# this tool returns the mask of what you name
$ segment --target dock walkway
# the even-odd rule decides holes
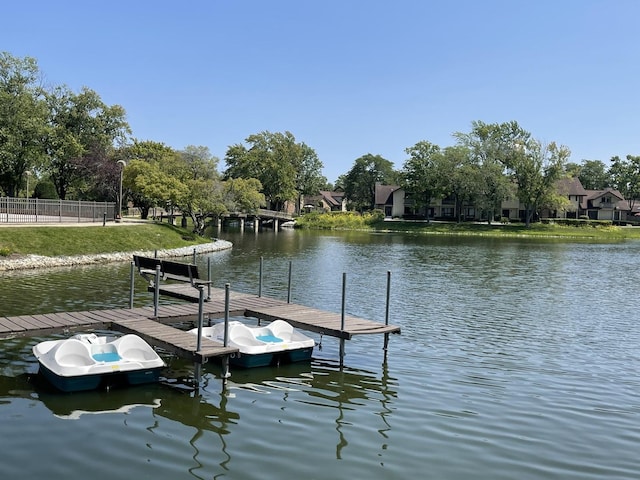
[[[199,307],[196,296],[197,290],[188,285],[180,284],[164,284],[161,288],[163,294],[185,299],[190,303],[159,306],[155,317],[153,307],[121,308],[98,310],[0,317],[0,339],[27,336],[42,336],[58,333],[69,333],[94,329],[109,330],[138,334],[149,343],[181,356],[202,363],[208,358],[227,355],[237,352],[236,348],[225,347],[220,343],[202,338],[200,351],[196,351],[197,337],[167,324],[197,320]],[[281,319],[291,323],[294,327],[347,340],[355,335],[400,333],[400,327],[385,324],[350,316],[345,316],[343,329],[341,314],[324,311],[271,298],[236,292],[229,292],[229,315],[253,317],[269,321]],[[203,314],[210,319],[225,318],[226,293],[224,289],[211,288],[211,298],[203,304]]]

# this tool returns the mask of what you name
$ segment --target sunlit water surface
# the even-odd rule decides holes
[[[340,312],[343,272],[346,276],[347,313],[384,322],[387,275],[391,271],[390,322],[402,326],[402,334],[391,336],[386,364],[382,336],[362,336],[346,343],[345,367],[340,369],[338,340],[319,336],[312,363],[233,372],[227,391],[223,393],[218,364],[207,364],[199,394],[187,389],[194,369],[182,360],[166,357],[165,384],[65,395],[54,392],[40,377],[30,346],[44,338],[16,338],[0,342],[0,478],[176,479],[181,478],[278,479],[395,478],[480,479],[640,479],[640,362],[637,294],[639,242],[602,245],[544,240],[425,237],[391,234],[280,232],[243,234],[221,233],[235,244],[233,250],[210,255],[214,285],[252,293],[258,292],[260,256],[263,260],[263,294],[286,299],[291,266],[291,301]],[[129,264],[2,274],[0,312],[1,316],[128,306]],[[135,305],[151,305],[151,297],[137,278]],[[197,260],[206,269],[207,256]]]

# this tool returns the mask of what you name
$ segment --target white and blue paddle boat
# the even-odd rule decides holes
[[[276,320],[265,326],[250,327],[239,321],[228,321],[228,346],[238,348],[240,353],[232,354],[230,360],[231,364],[245,368],[260,367],[288,363],[310,361],[315,341],[311,338],[295,330],[291,324],[282,320]],[[202,336],[220,343],[224,342],[225,323],[221,322],[209,327],[202,327]],[[198,335],[198,328],[188,331],[193,334]]]
[[[39,363],[41,374],[58,389],[67,392],[97,389],[102,384],[124,383],[132,385],[157,382],[161,371],[165,366],[164,362],[150,345],[137,335],[129,334],[121,336],[99,336],[93,333],[77,334],[67,339],[46,341],[39,343],[33,347],[33,353]]]

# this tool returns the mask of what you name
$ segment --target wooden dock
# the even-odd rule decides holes
[[[58,333],[70,333],[98,329],[137,334],[153,345],[180,356],[202,363],[211,357],[225,356],[235,353],[238,349],[225,347],[219,343],[203,338],[200,350],[196,351],[197,337],[167,324],[180,322],[197,321],[199,308],[198,299],[198,290],[186,284],[167,284],[161,285],[161,294],[188,300],[186,304],[164,305],[159,306],[155,317],[153,307],[126,308],[0,317],[0,339],[27,336],[42,336]],[[400,333],[400,327],[349,316],[345,316],[343,329],[341,314],[324,311],[271,298],[236,292],[229,292],[229,316],[245,316],[270,321],[281,319],[287,321],[297,328],[347,340],[356,335]],[[225,316],[226,290],[211,288],[211,297],[202,305],[205,319],[219,319]]]

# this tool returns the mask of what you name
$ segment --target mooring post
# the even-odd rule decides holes
[[[211,296],[211,284],[212,272],[211,257],[207,257],[207,282],[208,280],[207,289],[207,300],[210,300]]]
[[[291,303],[291,297],[292,277],[292,261],[289,261],[288,281],[288,288],[287,303]]]
[[[194,246],[192,256],[192,263],[195,264],[196,264],[196,249]]]
[[[385,326],[389,325],[390,296],[391,276],[391,271],[387,271],[387,284],[386,297],[385,320]],[[388,347],[389,337],[389,333],[384,333],[384,345],[383,349],[384,351],[384,361],[386,364],[387,358]]]
[[[202,332],[204,320],[204,285],[198,285],[199,296],[198,319],[198,329],[196,351],[201,351],[202,336]]]
[[[154,317],[158,319],[158,311],[160,291],[160,278],[161,274],[160,272],[161,268],[160,265],[156,265],[154,285]]]
[[[134,300],[134,294],[135,272],[135,265],[133,261],[132,261],[130,265],[130,287],[129,304],[129,308],[131,309],[133,308]]]
[[[154,258],[158,258],[158,251],[156,248],[154,251]]]
[[[263,258],[261,255],[260,259],[259,270],[259,280],[258,293],[258,297],[261,297],[262,295],[263,272]]]
[[[229,315],[230,293],[230,284],[226,282],[225,287],[225,302],[224,323],[225,321],[224,330],[224,334],[223,343],[224,347],[228,347],[229,335]],[[223,390],[227,388],[227,380],[231,375],[229,369],[229,354],[223,356],[222,361],[222,368]]]
[[[341,315],[341,331],[343,332],[345,328],[345,316],[346,294],[346,280],[347,276],[346,272],[343,272],[342,287],[342,292]],[[340,368],[342,368],[344,364],[345,346],[345,340],[341,336],[340,341],[340,354],[339,352],[340,360]]]

